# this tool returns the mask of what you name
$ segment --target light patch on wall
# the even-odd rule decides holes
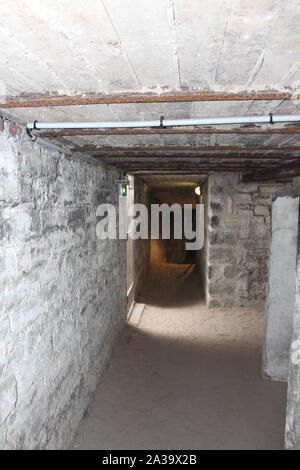
[[[293,341],[291,345],[291,360],[292,364],[297,365],[299,365],[300,363],[300,339]]]
[[[0,81],[0,98],[2,102],[5,102],[6,100],[7,93],[7,89],[5,85],[5,84]]]
[[[227,206],[228,214],[232,214],[232,198],[229,196],[228,195],[227,202]]]

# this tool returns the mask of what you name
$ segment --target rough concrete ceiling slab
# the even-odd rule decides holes
[[[277,101],[223,101],[213,102],[113,104],[7,109],[1,111],[2,115],[22,123],[36,120],[43,121],[111,121],[157,119],[160,115],[176,119],[182,118],[263,115],[270,113],[285,114],[300,113],[299,95],[300,85],[300,28],[300,0],[190,0],[22,0],[0,0],[0,95],[2,104],[7,97],[36,94],[80,95],[86,93],[162,92],[176,90],[202,90],[236,92],[269,90],[290,91],[293,99]],[[155,134],[141,135],[64,136],[54,139],[70,146],[78,145],[119,146],[126,148],[131,146],[216,145],[239,145],[244,148],[253,145],[296,145],[300,143],[299,135],[220,135]]]

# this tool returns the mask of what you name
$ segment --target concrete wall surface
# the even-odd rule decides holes
[[[290,350],[290,358],[289,366],[288,387],[286,423],[285,444],[286,448],[291,449],[300,449],[300,237],[298,237],[298,249],[296,273],[296,284],[295,305],[293,323],[293,332]]]
[[[293,327],[293,318],[295,303],[295,288],[298,224],[299,202],[299,197],[283,196],[277,198],[273,201],[272,208],[271,238],[269,268],[268,289],[267,300],[265,310],[265,335],[263,369],[264,375],[275,380],[287,380],[288,376],[289,357],[289,353]]]
[[[118,193],[115,181],[119,173],[75,155],[70,162],[63,155],[32,143],[25,137],[24,130],[6,121],[0,130],[0,267],[0,449],[60,449],[68,446],[83,415],[89,404],[111,352],[112,346],[124,323],[126,312],[126,241],[110,240],[99,240],[96,234],[96,211],[98,204],[105,202],[118,203]]]

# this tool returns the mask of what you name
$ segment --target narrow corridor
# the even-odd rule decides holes
[[[160,263],[152,267],[141,301],[147,304],[138,327],[128,324],[97,390],[93,404],[80,426],[73,444],[72,449],[250,449],[283,449],[286,397],[286,384],[262,380],[261,375],[261,362],[263,335],[263,310],[251,308],[208,309],[202,300],[199,285],[199,274],[194,265]]]

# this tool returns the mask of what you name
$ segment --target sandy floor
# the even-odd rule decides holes
[[[117,346],[110,365],[101,381],[89,414],[82,422],[72,447],[74,449],[274,449],[283,448],[286,392],[285,384],[264,381],[261,377],[261,355],[263,332],[263,311],[251,308],[219,309],[207,309],[202,300],[199,285],[199,274],[192,268],[185,272],[187,265],[162,264],[153,271],[141,300],[146,306],[138,328],[127,324],[123,337]]]

